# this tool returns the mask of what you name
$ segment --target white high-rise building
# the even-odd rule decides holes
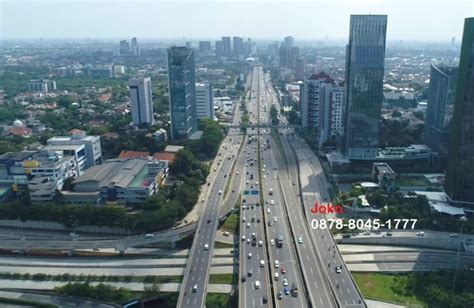
[[[198,119],[206,118],[210,119],[214,119],[214,106],[213,89],[213,85],[210,83],[196,83],[196,115]]]
[[[152,94],[151,77],[145,77],[143,78],[137,78],[129,80],[129,87],[131,104],[132,112],[132,120],[134,125],[139,126],[142,124],[154,125]]]
[[[328,75],[322,72],[305,79],[301,96],[302,127],[315,128],[318,134],[316,142],[320,145],[329,139],[343,135],[344,103],[344,89],[339,85]]]

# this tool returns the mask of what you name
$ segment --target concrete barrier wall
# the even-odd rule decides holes
[[[458,240],[431,238],[404,237],[375,237],[373,238],[340,238],[336,240],[338,244],[359,244],[380,245],[384,245],[388,246],[392,245],[403,246],[409,246],[422,247],[443,249],[454,250],[458,250],[459,244]]]
[[[25,222],[18,220],[0,220],[0,227],[11,227],[31,229],[49,230],[62,231],[85,232],[98,233],[109,234],[126,235],[130,233],[127,229],[95,226],[79,226],[72,229],[66,228],[63,224],[55,222],[39,221],[25,221]]]

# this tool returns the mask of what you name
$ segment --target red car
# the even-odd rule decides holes
[[[282,266],[281,265],[281,270],[280,268],[281,274],[285,274],[286,272],[285,268]]]

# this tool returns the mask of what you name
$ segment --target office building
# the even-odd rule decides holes
[[[153,109],[152,93],[152,89],[151,80],[149,76],[144,78],[139,78],[131,79],[128,84],[129,86],[130,98],[132,113],[132,117],[133,125],[137,126],[148,125],[150,126],[154,124]]]
[[[215,53],[217,57],[220,57],[224,55],[223,50],[223,42],[221,41],[216,41],[215,44]]]
[[[85,132],[80,130],[73,130],[71,136],[56,136],[47,140],[47,146],[43,149],[51,151],[63,151],[65,155],[70,155],[74,156],[79,167],[80,172],[82,172],[86,169],[98,164],[102,164],[102,156],[100,136],[87,136]]]
[[[305,62],[303,58],[298,58],[297,60],[296,58],[295,73],[295,77],[296,81],[300,81],[304,80],[305,76]]]
[[[454,112],[451,122],[449,143],[448,162],[446,177],[446,192],[451,201],[471,207],[474,207],[474,104],[474,18],[465,18],[464,29],[462,41],[455,101]]]
[[[199,51],[202,52],[210,52],[211,50],[211,42],[209,41],[199,41]]]
[[[344,89],[339,85],[328,75],[323,72],[313,75],[309,78],[305,79],[302,92],[301,104],[302,126],[315,129],[318,135],[315,142],[321,145],[329,139],[333,139],[341,136],[343,132],[344,104]]]
[[[28,91],[31,92],[44,92],[42,93],[52,92],[57,90],[56,83],[56,82],[51,80],[45,79],[47,80],[40,79],[42,80],[30,80],[28,83]]]
[[[232,52],[231,45],[231,38],[229,37],[222,37],[223,51],[223,55],[229,57],[227,56],[231,56]]]
[[[131,43],[130,52],[132,55],[140,55],[141,51],[138,44],[136,36],[131,39]]]
[[[370,159],[376,157],[379,141],[379,124],[381,117],[381,108],[383,97],[383,86],[387,15],[351,15],[350,26],[349,42],[346,48],[346,114],[344,151],[349,159]]]
[[[86,67],[86,71],[89,77],[94,78],[108,78],[113,77],[113,71],[112,66],[108,65],[109,66],[96,66],[94,67],[90,66]]]
[[[237,57],[244,54],[244,47],[243,38],[234,36],[233,39],[233,55]]]
[[[169,96],[171,119],[171,139],[187,138],[197,131],[196,106],[195,71],[194,54],[194,50],[184,47],[172,47],[168,49],[168,70]]]
[[[125,66],[121,65],[113,65],[113,73],[114,77],[119,77],[125,74]]]
[[[456,89],[457,71],[457,67],[431,65],[430,80],[428,96],[428,102],[425,120],[425,131],[424,135],[425,143],[439,159],[445,158],[448,152],[449,126],[454,110],[454,104]]]
[[[119,43],[119,49],[118,54],[121,55],[129,55],[130,53],[130,46],[127,40],[121,40]]]
[[[213,91],[213,87],[211,83],[196,83],[196,115],[199,120],[205,118],[210,119],[214,119],[214,104]]]

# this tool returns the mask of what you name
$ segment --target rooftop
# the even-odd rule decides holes
[[[173,145],[169,145],[165,148],[164,152],[176,153],[180,150],[184,148],[184,146]]]

